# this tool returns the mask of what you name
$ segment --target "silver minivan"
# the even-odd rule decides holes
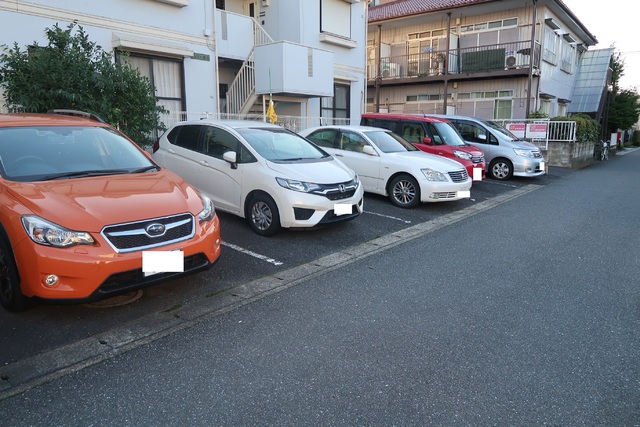
[[[526,177],[533,177],[545,175],[545,162],[541,150],[533,144],[519,139],[504,127],[492,121],[468,116],[452,115],[439,115],[435,114],[431,116],[444,118],[450,121],[458,130],[467,143],[475,145],[483,151],[487,165],[487,173],[492,177],[499,180],[506,180],[513,176]]]

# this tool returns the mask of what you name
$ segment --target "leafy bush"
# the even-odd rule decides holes
[[[42,113],[52,109],[72,109],[86,111],[97,115],[126,134],[141,145],[147,144],[152,133],[165,128],[160,121],[160,114],[166,110],[157,105],[154,88],[149,79],[143,75],[126,60],[126,54],[119,63],[115,63],[112,55],[90,40],[83,28],[74,22],[64,29],[55,24],[53,28],[46,28],[47,46],[32,45],[23,50],[15,42],[11,48],[5,45],[0,56],[0,88],[4,89],[5,104],[9,111]]]
[[[576,142],[597,142],[600,134],[600,125],[596,120],[585,114],[575,114],[569,117],[557,117],[552,120],[572,121],[576,122]]]

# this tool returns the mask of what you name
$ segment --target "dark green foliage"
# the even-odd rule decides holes
[[[556,117],[551,120],[572,121],[576,122],[576,142],[598,142],[600,131],[600,125],[596,120],[585,114],[575,114],[568,117]]]
[[[5,45],[0,57],[0,86],[4,91],[7,109],[13,112],[45,112],[50,109],[73,109],[94,113],[121,130],[135,141],[142,145],[148,144],[151,133],[163,128],[159,115],[165,110],[156,103],[154,87],[149,80],[128,64],[124,55],[122,63],[115,63],[112,56],[95,43],[90,41],[82,26],[72,23],[65,30],[56,25],[46,30],[48,46],[40,46],[35,42],[24,51],[15,42],[11,48]]]
[[[640,95],[634,91],[627,89],[615,94],[611,103],[609,113],[609,120],[608,124],[610,133],[615,132],[619,129],[630,129],[633,125],[637,123],[640,113]]]

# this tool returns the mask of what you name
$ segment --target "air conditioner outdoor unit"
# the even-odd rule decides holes
[[[505,68],[508,69],[512,69],[519,68],[524,65],[522,54],[511,52],[507,52],[505,56]]]
[[[399,77],[400,75],[400,64],[394,63],[387,63],[382,65],[382,77],[387,77],[385,78],[394,77]]]

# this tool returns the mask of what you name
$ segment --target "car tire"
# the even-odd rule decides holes
[[[28,307],[28,298],[23,295],[20,288],[19,278],[12,250],[5,238],[0,236],[0,304],[9,311],[22,311]]]
[[[277,206],[271,197],[263,193],[259,193],[252,197],[251,201],[248,208],[248,216],[249,223],[254,232],[263,236],[269,236],[273,235],[279,231],[281,227],[279,214]]]
[[[416,179],[409,175],[405,174],[395,177],[390,183],[388,192],[391,202],[395,205],[402,208],[411,208],[415,207],[419,204],[421,199],[420,192],[420,188]]]
[[[500,158],[492,160],[489,167],[489,173],[492,178],[499,180],[505,180],[510,179],[513,175],[513,165],[510,160]]]

